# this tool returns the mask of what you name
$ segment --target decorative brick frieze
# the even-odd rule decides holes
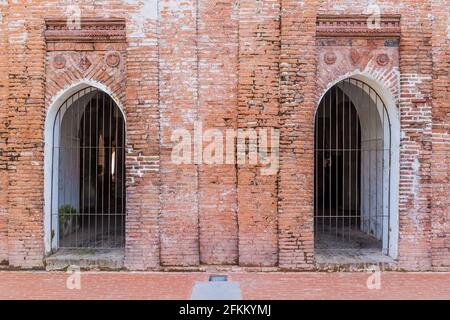
[[[347,15],[319,15],[317,19],[317,36],[320,37],[359,37],[358,36],[367,38],[370,37],[400,37],[401,28],[400,27],[400,15],[382,15],[378,17],[366,15]]]
[[[83,18],[78,21],[74,21],[70,22],[67,18],[63,19],[59,18],[47,18],[46,23],[45,38],[48,43],[55,42],[106,42],[110,43],[115,42],[124,42],[126,38],[125,19],[99,18]]]

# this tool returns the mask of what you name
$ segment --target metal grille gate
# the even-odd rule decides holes
[[[76,93],[66,100],[58,111],[55,122],[53,134],[52,203],[52,238],[53,247],[62,248],[70,248],[105,249],[122,247],[124,245],[125,213],[125,125],[123,116],[119,108],[109,95],[93,87],[89,87]]]
[[[360,80],[350,78],[338,83],[327,92],[320,103],[316,116],[315,143],[315,229],[316,249],[347,249],[377,248],[388,254],[389,243],[390,185],[390,124],[386,107],[376,91]]]

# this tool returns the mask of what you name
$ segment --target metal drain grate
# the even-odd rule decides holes
[[[226,282],[228,281],[228,277],[225,275],[211,275],[209,278],[209,282]]]

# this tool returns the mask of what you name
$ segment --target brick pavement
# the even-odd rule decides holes
[[[450,299],[450,273],[406,273],[390,272],[381,274],[381,290],[368,290],[367,281],[369,274],[363,273],[229,273],[229,281],[239,281],[243,299]],[[121,272],[87,272],[81,274],[81,290],[68,290],[66,284],[69,274],[62,272],[27,272],[5,271],[0,273],[0,299],[56,299],[60,300],[73,299],[189,299],[195,281],[207,281],[209,273],[143,273]]]

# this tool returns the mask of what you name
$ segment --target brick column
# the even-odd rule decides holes
[[[400,44],[400,70],[401,74],[400,115],[401,121],[400,177],[399,224],[400,228],[399,251],[399,261],[400,267],[410,270],[428,270],[431,266],[430,234],[431,230],[430,218],[431,198],[432,115],[431,110],[432,87],[431,32],[431,23],[429,15],[430,8],[428,3],[410,3],[408,4],[409,10],[402,13],[402,30]]]
[[[42,33],[44,29],[44,22],[39,13],[40,8],[31,4],[27,1],[9,2],[8,24],[9,42],[9,75],[8,124],[8,169],[9,175],[8,198],[8,240],[9,262],[11,266],[26,268],[43,266],[44,247],[43,234],[43,133],[43,126],[45,113],[44,102],[44,78],[45,44]]]
[[[159,137],[158,68],[158,38],[157,3],[153,1],[128,7],[127,30],[127,48],[125,102],[127,122],[127,153],[126,158],[127,198],[125,266],[130,269],[141,270],[158,268],[160,263],[159,217],[160,211],[160,160]]]
[[[0,264],[8,262],[8,182],[8,168],[7,164],[8,160],[7,144],[8,136],[8,126],[7,122],[8,118],[8,96],[9,92],[8,87],[8,69],[9,65],[8,60],[8,35],[7,16],[8,8],[7,3],[2,2],[0,5],[0,83],[2,84],[0,87]]]
[[[448,9],[450,5],[450,0],[443,1],[431,0],[432,12],[434,18],[432,39],[433,53],[433,110],[432,114],[433,130],[433,156],[432,161],[433,197],[431,221],[432,225],[432,266],[438,270],[450,267],[450,161],[450,109],[449,104],[450,80],[449,76],[450,64],[450,45],[448,25],[449,23],[449,13]]]
[[[281,56],[280,69],[281,75],[280,82],[281,100],[280,104],[281,124],[280,168],[279,197],[279,267],[288,269],[309,268],[313,261],[314,242],[313,237],[313,227],[314,209],[313,205],[314,189],[314,116],[316,107],[316,68],[315,37],[317,6],[319,1],[312,1],[282,0],[281,19]]]
[[[196,164],[177,165],[172,162],[171,155],[174,144],[171,140],[172,132],[177,129],[185,129],[193,132],[194,122],[198,120],[198,84],[197,75],[198,71],[197,40],[197,13],[196,0],[169,0],[160,2],[160,87],[161,164],[161,204],[160,229],[161,251],[161,264],[168,266],[191,266],[199,264],[198,196],[198,168]]]
[[[280,16],[280,0],[259,1],[255,0],[241,0],[239,11],[239,55],[238,114],[238,126],[240,130],[257,129],[263,127],[278,128],[279,102]],[[261,165],[251,165],[246,158],[246,165],[238,165],[238,212],[239,234],[239,264],[243,266],[275,266],[278,262],[277,207],[277,175],[261,175]],[[251,146],[255,147],[256,141],[246,142],[247,148]]]
[[[204,132],[209,129],[219,129],[223,137],[221,142],[225,142],[226,129],[236,130],[237,124],[237,96],[236,92],[237,82],[238,48],[238,12],[235,0],[200,0],[198,11],[198,50],[199,68],[198,72],[199,90],[199,119],[202,124]],[[205,163],[206,158],[199,167],[199,198],[200,258],[202,264],[238,264],[238,244],[236,167],[234,163],[225,163],[226,146],[224,143],[223,156],[224,163]],[[204,141],[204,148],[207,148],[211,141]]]

